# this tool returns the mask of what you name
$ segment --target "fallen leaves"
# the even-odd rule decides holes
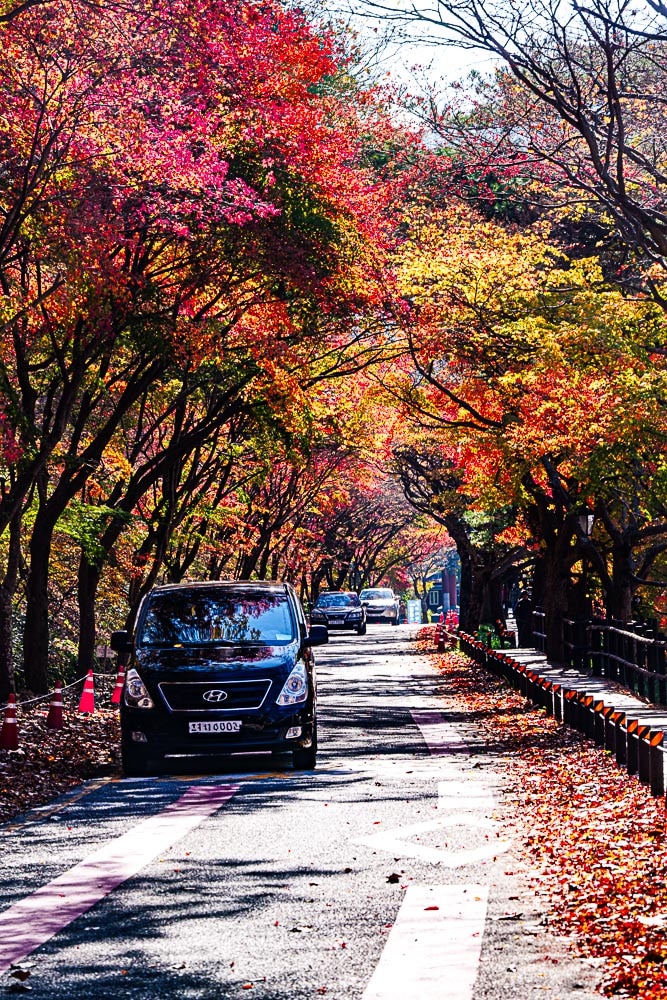
[[[19,751],[0,750],[0,822],[5,822],[26,811],[49,802],[55,797],[87,779],[112,772],[119,768],[119,728],[117,707],[97,709],[94,715],[82,716],[73,711],[66,712],[63,730],[47,730],[39,710],[20,710],[19,715]]]
[[[523,844],[535,889],[546,890],[550,903],[550,922],[556,932],[572,936],[582,954],[604,961],[600,964],[601,988],[604,994],[654,1000],[667,1000],[667,855],[665,851],[665,807],[662,799],[654,799],[643,785],[616,766],[611,756],[575,731],[562,726],[541,711],[526,710],[526,699],[459,653],[433,654],[431,642],[426,638],[419,646],[432,657],[447,680],[447,692],[454,695],[502,756],[516,839]]]

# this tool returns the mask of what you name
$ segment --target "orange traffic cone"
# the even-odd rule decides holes
[[[124,684],[125,672],[125,665],[120,663],[115,687],[112,694],[111,701],[112,704],[120,704],[122,692]]]
[[[63,716],[62,681],[57,681],[53,695],[50,704],[46,722],[47,728],[55,730],[61,729],[64,723]]]
[[[95,709],[94,680],[93,670],[88,670],[78,708],[79,713],[94,713]]]
[[[18,728],[16,714],[16,699],[15,694],[10,693],[5,711],[2,728],[0,732],[0,749],[18,750]]]

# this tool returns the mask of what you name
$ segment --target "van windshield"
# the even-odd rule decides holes
[[[185,589],[158,592],[148,597],[148,605],[142,619],[137,643],[143,647],[160,647],[244,644],[285,645],[295,640],[295,628],[286,594],[247,591],[243,592]]]

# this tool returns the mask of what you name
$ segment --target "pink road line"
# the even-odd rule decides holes
[[[440,712],[427,710],[410,710],[413,720],[420,730],[431,755],[440,756],[446,755],[453,750],[460,750],[465,746],[465,742],[457,729],[453,724],[448,722]]]
[[[446,996],[458,1000],[471,1000],[478,971],[488,898],[488,888],[477,884],[409,886],[378,964],[361,1000],[443,1000]]]
[[[123,835],[98,850],[81,862],[0,914],[0,974],[13,964],[20,961],[144,867],[155,857],[166,850],[231,799],[238,790],[238,786],[203,786],[192,786],[178,799],[161,812],[139,823]]]

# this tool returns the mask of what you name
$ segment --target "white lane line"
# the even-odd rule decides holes
[[[238,785],[220,786],[192,786],[178,799],[161,812],[139,823],[123,835],[104,846],[81,862],[0,914],[0,973],[6,971],[12,963],[20,961],[125,881],[137,873],[159,854],[166,850],[228,801],[238,790]]]
[[[488,899],[488,889],[480,884],[461,885],[411,886],[407,891],[377,967],[363,995],[363,1000],[443,1000],[446,996],[456,1000],[470,1000],[477,975]]]

